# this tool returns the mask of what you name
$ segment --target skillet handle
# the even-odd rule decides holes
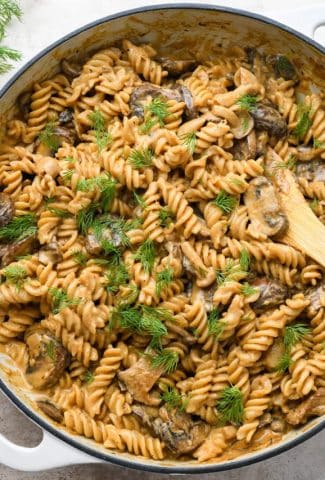
[[[31,448],[20,446],[13,443],[0,434],[0,463],[12,468],[22,471],[38,471],[76,464],[97,463],[101,463],[101,460],[97,459],[82,452],[68,445],[45,431],[43,431],[43,437],[41,442],[38,446]]]
[[[266,15],[295,29],[313,39],[315,31],[320,25],[325,25],[325,2],[321,3],[317,3],[301,7],[295,7],[289,10],[283,9],[273,10],[269,10],[264,13]]]

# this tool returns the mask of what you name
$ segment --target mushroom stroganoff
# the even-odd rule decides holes
[[[55,422],[113,449],[159,460],[165,458],[193,458],[200,462],[231,458],[280,440],[288,431],[325,411],[325,292],[322,266],[283,241],[289,224],[273,177],[279,168],[290,171],[314,214],[325,223],[325,118],[323,93],[311,87],[311,80],[285,55],[266,56],[255,49],[231,48],[225,57],[203,64],[192,58],[164,58],[149,45],[136,45],[125,39],[120,45],[97,52],[82,65],[64,59],[59,75],[35,84],[18,98],[15,115],[8,121],[1,148],[0,240],[1,244],[0,348],[14,360],[37,397],[38,407]]]

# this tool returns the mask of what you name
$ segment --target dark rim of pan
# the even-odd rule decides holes
[[[139,470],[170,474],[174,473],[195,474],[218,472],[244,467],[276,456],[302,443],[325,428],[325,418],[295,437],[275,446],[269,451],[258,451],[247,458],[241,458],[220,464],[214,463],[202,465],[198,464],[193,465],[189,462],[188,466],[176,465],[162,465],[158,463],[146,463],[146,460],[131,460],[122,457],[120,453],[105,453],[99,449],[89,447],[66,435],[39,416],[29,407],[21,401],[15,393],[0,378],[0,388],[15,405],[36,424],[54,436],[73,447],[89,455],[120,466]],[[229,13],[241,17],[251,18],[265,24],[272,25],[300,39],[323,54],[325,54],[325,48],[313,40],[301,33],[275,20],[253,13],[244,10],[203,4],[196,4],[181,3],[177,4],[165,4],[140,7],[107,16],[87,24],[62,37],[44,49],[30,60],[12,76],[0,91],[0,100],[19,77],[44,56],[70,39],[92,28],[103,24],[115,19],[122,18],[130,15],[152,11],[186,9],[213,11]]]

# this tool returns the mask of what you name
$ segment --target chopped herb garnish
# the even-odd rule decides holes
[[[87,179],[83,179],[78,181],[77,186],[77,190],[86,192],[91,191],[95,189],[99,190],[101,194],[101,202],[103,210],[106,211],[109,209],[115,197],[116,193],[116,181],[107,173],[100,176]]]
[[[147,208],[146,207],[146,203],[145,200],[144,200],[142,195],[137,194],[134,190],[133,193],[135,204],[139,206],[143,209]]]
[[[179,361],[179,357],[177,353],[173,351],[167,349],[163,349],[158,351],[156,355],[152,356],[150,354],[150,361],[153,368],[161,368],[167,375],[175,371],[177,367]]]
[[[59,137],[55,132],[55,127],[56,127],[54,122],[48,122],[43,131],[39,134],[39,140],[52,151],[55,152],[57,151],[60,145],[60,141]]]
[[[105,287],[108,292],[114,294],[118,292],[121,285],[125,285],[129,279],[128,271],[123,263],[119,263],[118,265],[112,265],[105,275]]]
[[[161,292],[165,290],[170,284],[173,280],[174,276],[174,272],[172,268],[168,267],[163,270],[157,273],[156,276],[156,293],[158,297],[160,296]]]
[[[170,113],[167,102],[161,97],[157,97],[152,99],[150,103],[145,106],[145,121],[141,128],[144,133],[148,133],[154,125],[158,123],[160,127],[164,126],[166,118],[170,116]]]
[[[225,327],[225,322],[221,320],[220,319],[220,313],[218,308],[213,308],[208,314],[207,321],[208,319],[208,334],[213,335],[218,339],[223,332]]]
[[[103,250],[104,255],[109,256],[110,265],[114,265],[115,266],[119,264],[121,260],[121,252],[119,248],[110,241],[103,239],[100,243]]]
[[[275,68],[279,76],[280,76],[287,80],[293,79],[296,75],[296,71],[294,66],[293,65],[285,55],[277,55],[275,63]]]
[[[56,360],[56,346],[54,341],[52,340],[50,340],[46,345],[46,354],[54,363]]]
[[[12,241],[19,240],[32,235],[37,232],[37,219],[35,214],[27,214],[22,216],[14,217],[7,225],[0,227],[0,239],[8,242]]]
[[[152,269],[153,268],[156,256],[156,248],[154,243],[152,239],[148,239],[144,241],[144,243],[140,246],[135,254],[134,259],[140,261],[142,264],[145,272],[147,273],[151,273]]]
[[[289,353],[285,353],[280,359],[275,369],[277,372],[282,373],[286,372],[289,368],[292,365],[293,361]]]
[[[285,327],[285,330],[283,340],[285,348],[287,352],[290,352],[293,346],[297,343],[306,335],[311,332],[311,330],[309,326],[305,324],[299,323],[291,325]]]
[[[243,270],[240,264],[236,263],[231,259],[228,259],[224,268],[225,269],[217,269],[216,272],[216,278],[217,284],[219,287],[230,281],[235,281],[239,280],[246,275],[246,270]]]
[[[170,207],[162,207],[160,210],[158,216],[159,214],[160,225],[163,227],[168,227],[173,220],[174,219],[174,215],[172,211],[168,208]]]
[[[178,392],[174,387],[168,386],[166,391],[161,395],[161,399],[165,402],[167,409],[174,409],[174,408],[180,411],[184,411],[187,405],[189,399],[187,398],[183,395]]]
[[[216,404],[218,412],[223,422],[227,423],[242,424],[244,416],[244,411],[243,394],[239,388],[235,386],[231,386],[226,388],[222,391],[219,399]]]
[[[260,291],[256,288],[255,288],[247,282],[245,282],[241,287],[241,292],[244,296],[248,297],[252,295],[254,295]]]
[[[316,149],[325,149],[325,142],[323,142],[318,139],[314,139],[313,142],[313,147]]]
[[[61,174],[63,181],[63,182],[65,185],[71,182],[72,177],[75,172],[75,170],[71,169],[70,169],[63,171]]]
[[[90,370],[86,370],[86,371],[82,377],[82,381],[88,384],[92,383],[95,377],[94,373]]]
[[[88,117],[91,122],[91,125],[95,133],[96,144],[97,144],[99,151],[101,151],[112,141],[111,134],[107,130],[105,117],[103,115],[99,110],[94,110]]]
[[[18,290],[20,289],[26,280],[28,276],[28,274],[26,270],[23,266],[19,265],[12,264],[3,269],[2,274],[5,276],[8,283],[15,285]]]
[[[53,287],[48,290],[48,291],[52,297],[52,311],[54,314],[58,314],[61,310],[68,307],[77,305],[81,302],[82,298],[70,298],[65,290]]]
[[[5,37],[5,30],[10,21],[15,17],[20,20],[22,15],[22,11],[16,1],[12,0],[2,0],[0,3],[0,41]],[[16,50],[10,48],[3,45],[0,48],[0,74],[5,73],[11,70],[13,66],[9,61],[17,61],[21,59],[21,53]]]
[[[133,168],[138,169],[139,169],[152,166],[152,162],[154,154],[152,150],[148,148],[143,148],[141,149],[133,149],[130,154],[128,158],[128,162]]]
[[[228,214],[232,212],[235,207],[237,203],[237,199],[223,190],[221,190],[217,196],[212,202],[215,205],[220,208],[223,212],[223,213]]]
[[[196,132],[192,131],[183,135],[180,137],[182,141],[183,145],[185,145],[185,146],[189,152],[189,153],[193,154],[195,150],[196,146],[197,140]]]
[[[98,208],[98,204],[90,204],[87,208],[80,210],[77,215],[76,220],[78,228],[81,234],[86,235],[87,235],[88,231],[92,226],[94,223],[96,216]]]
[[[250,268],[251,260],[249,251],[245,248],[243,248],[240,253],[240,266],[243,271],[248,272]]]
[[[311,209],[314,211],[316,210],[319,204],[319,200],[316,198],[314,198],[309,204]]]
[[[250,111],[254,110],[257,106],[257,97],[252,95],[246,94],[248,95],[243,95],[242,97],[238,99],[236,103],[240,108],[242,110]]]
[[[46,207],[52,203],[55,202],[55,197],[44,197],[44,203]]]
[[[304,104],[300,104],[299,106],[298,104],[298,112],[299,118],[297,124],[292,132],[295,137],[299,140],[303,139],[304,135],[305,136],[312,124],[312,121],[310,116],[311,114],[311,107]]]
[[[73,259],[77,264],[81,266],[85,266],[87,263],[88,257],[86,253],[84,251],[80,250],[75,250],[72,254]]]
[[[290,154],[287,161],[279,162],[276,163],[274,167],[274,169],[280,169],[287,168],[292,171],[294,172],[296,168],[296,157],[292,154]]]
[[[56,217],[61,218],[68,218],[72,217],[72,214],[68,211],[60,208],[54,207],[48,207],[48,211],[55,215]]]

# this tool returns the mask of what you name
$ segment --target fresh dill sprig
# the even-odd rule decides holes
[[[250,268],[251,263],[251,259],[249,251],[245,248],[244,248],[240,251],[240,255],[239,262],[240,266],[243,271],[248,272]]]
[[[87,235],[88,231],[93,225],[94,224],[98,208],[98,204],[95,203],[91,204],[86,208],[81,210],[77,213],[76,219],[77,227],[81,234],[86,235]]]
[[[167,288],[173,280],[174,278],[174,273],[173,268],[169,267],[168,267],[161,271],[156,274],[156,293],[158,297],[160,296],[161,292]]]
[[[71,218],[72,216],[72,215],[69,211],[59,208],[50,206],[50,207],[47,208],[49,212],[55,215],[56,217],[61,218]]]
[[[90,384],[92,383],[95,377],[94,373],[90,370],[86,370],[86,371],[82,377],[82,381],[85,383]]]
[[[274,167],[274,169],[281,169],[286,168],[294,172],[296,168],[296,164],[297,162],[296,157],[292,154],[290,154],[287,161],[279,162],[276,163]]]
[[[15,285],[19,291],[26,280],[28,276],[27,270],[23,267],[24,266],[12,264],[14,265],[10,265],[3,269],[2,274],[5,276],[8,283]]]
[[[162,207],[160,210],[158,215],[160,223],[160,226],[164,227],[168,227],[173,220],[174,218],[174,214],[170,209],[169,207]]]
[[[213,308],[208,314],[207,321],[208,319],[208,334],[213,335],[217,338],[216,339],[220,337],[222,334],[224,330],[225,326],[225,322],[221,320],[220,319],[220,312],[218,308]]]
[[[112,265],[105,275],[105,287],[108,293],[116,294],[119,290],[119,287],[126,284],[129,279],[128,271],[123,263],[116,265],[117,266]]]
[[[221,190],[218,194],[216,198],[212,201],[212,203],[221,209],[223,213],[228,214],[232,212],[235,207],[237,203],[237,199],[223,190]]]
[[[187,405],[189,399],[187,398],[183,395],[178,392],[176,388],[169,386],[168,386],[166,391],[162,393],[161,397],[162,401],[164,401],[167,409],[174,409],[174,408],[180,411],[184,411]]]
[[[242,423],[244,418],[244,401],[243,394],[239,388],[234,386],[225,388],[222,392],[219,399],[216,404],[218,412],[221,418],[224,423],[233,423],[237,425]]]
[[[160,368],[165,372],[163,373],[169,374],[175,371],[179,362],[179,358],[178,353],[167,349],[163,349],[158,351],[156,355],[150,356],[150,363],[153,368]]]
[[[107,130],[105,117],[103,115],[99,110],[94,110],[88,117],[91,123],[92,128],[95,134],[96,143],[98,147],[99,151],[101,151],[112,141],[111,134]]]
[[[323,142],[318,139],[314,139],[313,142],[313,148],[318,149],[325,149],[325,142]]]
[[[71,182],[72,177],[75,172],[75,170],[71,169],[66,169],[68,170],[64,170],[61,174],[63,182],[66,186],[69,182]]]
[[[46,207],[52,203],[55,202],[55,197],[45,197],[44,199],[44,203]]]
[[[252,95],[246,94],[239,98],[236,103],[240,108],[241,110],[245,110],[249,112],[255,109],[257,105],[257,97]]]
[[[236,263],[231,259],[228,259],[224,268],[222,269],[217,269],[216,272],[216,278],[217,284],[219,287],[230,281],[237,281],[244,277],[246,273],[246,271],[242,269],[240,264]]]
[[[35,214],[30,213],[22,216],[14,217],[7,225],[0,227],[0,240],[3,240],[7,242],[18,240],[20,240],[29,236],[34,235],[37,231],[37,219]]]
[[[141,128],[143,133],[148,133],[154,125],[159,124],[160,128],[164,126],[166,118],[170,116],[170,113],[167,102],[161,97],[157,97],[152,99],[150,103],[145,106],[145,119],[144,123]]]
[[[100,243],[103,250],[104,255],[108,256],[110,257],[109,261],[111,266],[115,266],[119,264],[121,260],[121,252],[119,248],[110,241],[105,239],[102,239]]]
[[[311,115],[311,107],[304,104],[300,104],[299,106],[298,104],[298,110],[299,118],[297,124],[293,130],[293,135],[299,140],[303,139],[304,135],[305,136],[312,124]]]
[[[287,371],[291,365],[292,365],[293,361],[289,353],[285,353],[280,359],[275,368],[275,372],[276,371],[280,373],[283,373]]]
[[[234,177],[230,179],[230,183],[237,187],[243,188],[245,185],[245,184],[244,180],[243,180],[239,178]]]
[[[88,257],[86,253],[84,251],[80,250],[76,250],[72,252],[73,261],[74,260],[78,265],[83,266],[85,266],[87,263]]]
[[[56,360],[56,346],[54,340],[50,340],[46,345],[46,354],[54,363]]]
[[[146,203],[145,200],[144,200],[142,195],[137,194],[134,190],[133,193],[135,204],[139,206],[143,209],[147,208],[146,207]]]
[[[192,131],[185,134],[180,137],[182,141],[182,144],[186,147],[190,154],[193,154],[195,150],[197,141],[196,131]]]
[[[39,135],[39,139],[41,143],[48,147],[51,151],[56,152],[58,149],[60,145],[60,140],[58,136],[55,132],[55,124],[54,122],[51,122],[47,123],[44,129]]]
[[[48,291],[52,297],[52,310],[53,314],[57,314],[63,309],[68,307],[77,305],[81,302],[82,298],[70,298],[65,290],[53,287],[51,287]]]
[[[133,229],[138,228],[141,223],[141,219],[136,218],[131,220],[126,220],[122,217],[119,218],[111,215],[103,215],[94,219],[92,226],[93,232],[98,241],[102,242],[105,237],[105,230],[110,229],[111,231],[113,246],[114,244],[114,237],[123,247],[130,247],[130,240],[126,233]]]
[[[1,0],[0,5],[0,41],[4,39],[5,34],[5,30],[10,21],[15,17],[20,20],[22,16],[22,11],[19,6],[17,2],[13,0]],[[6,46],[2,45],[0,48],[0,74],[5,73],[11,70],[13,66],[9,61],[17,61],[21,59],[21,53],[16,50],[10,48]]]
[[[136,252],[134,256],[134,259],[141,262],[146,273],[151,273],[152,269],[153,268],[156,256],[156,248],[153,240],[149,239],[146,239],[140,246]]]
[[[297,343],[306,335],[311,332],[311,330],[309,326],[305,324],[300,323],[296,323],[296,324],[286,326],[285,328],[283,340],[284,345],[287,352],[290,352],[293,346]]]
[[[133,168],[138,169],[144,168],[152,166],[152,162],[154,154],[152,150],[148,148],[143,148],[141,149],[133,149],[130,154],[128,158],[128,162]]]
[[[115,197],[116,193],[116,181],[107,173],[102,175],[88,179],[82,179],[77,182],[77,190],[85,192],[93,191],[94,189],[98,189],[101,194],[101,202],[103,210],[106,211],[109,209]]]
[[[18,61],[22,59],[22,56],[20,52],[14,49],[4,46],[0,46],[0,74],[6,73],[6,72],[10,71],[13,67],[13,65],[8,61]]]
[[[244,296],[248,297],[257,293],[258,293],[259,290],[256,288],[255,288],[247,282],[245,282],[241,287],[241,292]]]
[[[316,198],[314,198],[309,204],[311,209],[314,211],[316,211],[317,208],[319,204],[319,200]]]
[[[68,156],[62,159],[65,161],[67,161],[67,162],[72,164],[76,162],[76,159],[70,156]]]

